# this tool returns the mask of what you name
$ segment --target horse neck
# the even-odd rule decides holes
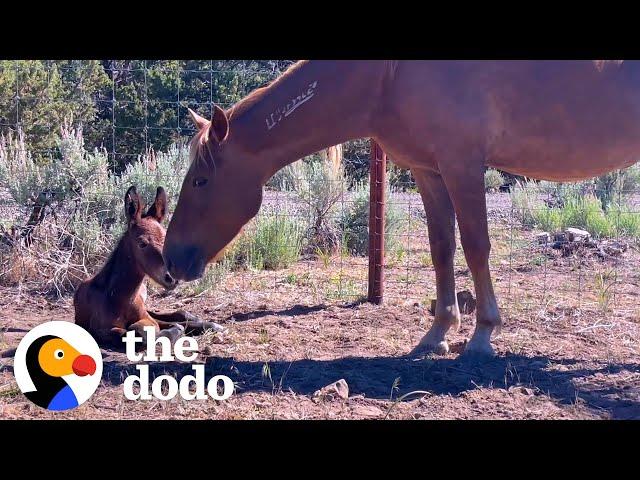
[[[229,143],[247,152],[252,162],[251,168],[259,169],[265,182],[281,168],[307,155],[351,139],[371,136],[371,120],[377,106],[379,106],[384,86],[392,72],[389,62],[377,61],[350,62],[342,61],[310,61],[298,63],[269,86],[258,90],[234,106],[228,113],[230,120],[230,132]]]
[[[105,290],[111,299],[117,303],[126,303],[130,302],[137,292],[145,276],[144,271],[137,265],[130,245],[130,241],[126,233],[120,240],[116,248],[107,262],[100,272],[96,275],[95,280],[100,287]]]

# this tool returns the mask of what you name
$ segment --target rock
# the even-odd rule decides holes
[[[554,232],[553,238],[554,242],[558,242],[563,243],[567,241],[568,241],[568,239],[567,235],[563,232],[556,232],[555,234]]]
[[[551,240],[551,235],[547,232],[544,232],[537,234],[535,238],[536,238],[538,244],[546,244],[550,242]]]
[[[326,386],[321,389],[314,392],[313,397],[314,400],[334,400],[339,398],[344,400],[348,399],[349,395],[349,388],[347,383],[343,378],[331,384]]]
[[[473,313],[476,307],[476,301],[472,294],[469,290],[464,290],[457,293],[457,298],[459,309],[462,314],[469,314]]]
[[[464,290],[457,293],[457,298],[459,309],[462,314],[469,314],[473,313],[476,307],[476,301],[472,293],[468,290]],[[429,311],[431,314],[435,315],[437,302],[437,299],[432,299]]]
[[[375,418],[383,418],[385,414],[381,409],[375,406],[369,405],[358,405],[353,408],[352,413],[358,417]]]
[[[509,393],[517,393],[529,396],[536,394],[534,389],[522,386],[513,386],[508,389]]]
[[[604,242],[601,246],[602,250],[607,254],[613,256],[619,256],[623,253],[628,249],[628,244],[623,242],[615,241]]]
[[[587,231],[575,228],[568,228],[565,232],[569,241],[573,242],[582,241],[590,238],[590,234]]]

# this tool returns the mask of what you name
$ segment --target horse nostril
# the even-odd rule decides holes
[[[165,275],[165,279],[166,283],[170,284],[174,283],[174,280],[172,276],[168,273]]]

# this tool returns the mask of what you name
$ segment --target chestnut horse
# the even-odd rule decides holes
[[[501,321],[489,269],[490,244],[485,203],[484,173],[487,166],[532,178],[559,181],[577,181],[635,164],[640,154],[640,62],[598,61],[301,61],[268,86],[255,91],[225,112],[215,105],[211,121],[191,113],[198,130],[192,145],[193,160],[182,186],[176,210],[168,228],[164,252],[171,274],[178,280],[192,280],[201,276],[207,263],[214,260],[260,208],[264,183],[279,169],[310,153],[354,138],[373,137],[399,167],[410,169],[417,183],[426,210],[432,258],[436,276],[437,301],[434,323],[414,351],[448,352],[445,334],[460,323],[454,280],[455,223],[457,218],[463,250],[473,278],[477,299],[476,326],[465,352],[493,355],[490,337]]]
[[[161,253],[166,233],[161,223],[165,216],[167,207],[167,198],[163,188],[158,186],[155,201],[143,215],[143,206],[135,187],[131,186],[125,196],[125,205],[128,227],[108,261],[96,275],[80,284],[74,295],[75,323],[89,331],[99,343],[119,344],[127,330],[135,330],[139,336],[146,340],[145,326],[155,327],[157,336],[167,336],[173,342],[186,331],[197,332],[209,328],[221,331],[222,327],[212,322],[202,321],[190,313],[182,311],[168,312],[155,312],[144,308],[147,295],[144,279],[147,275],[167,289],[175,288],[177,283],[167,270]]]

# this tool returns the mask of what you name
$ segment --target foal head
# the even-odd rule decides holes
[[[165,230],[161,223],[166,215],[167,205],[167,197],[163,187],[158,187],[155,199],[147,211],[143,214],[143,205],[141,199],[136,190],[135,186],[131,186],[125,194],[125,210],[128,223],[128,228],[123,238],[132,253],[137,266],[142,272],[167,289],[174,289],[178,283],[167,270],[162,254],[165,237]]]
[[[262,182],[260,164],[250,162],[252,158],[244,147],[229,141],[229,122],[225,112],[216,104],[211,122],[189,110],[198,130],[191,144],[191,164],[182,185],[177,205],[168,229],[164,252],[170,272],[176,279],[193,280],[202,276],[207,263],[216,259],[250,219],[256,215],[262,201]]]

